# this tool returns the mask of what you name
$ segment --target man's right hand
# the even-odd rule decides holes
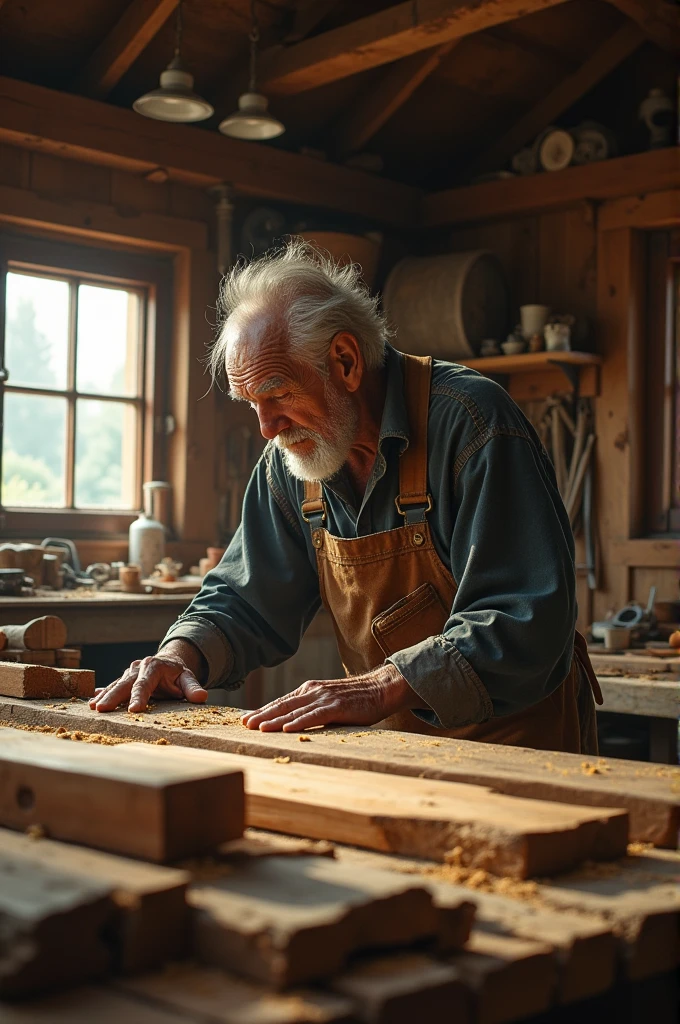
[[[134,661],[122,676],[106,687],[98,690],[90,701],[90,708],[99,712],[111,711],[127,701],[129,712],[143,711],[147,706],[151,697],[172,700],[186,700],[193,703],[204,703],[209,695],[198,680],[206,674],[207,667],[199,650],[190,643],[180,640],[172,640],[155,656]]]

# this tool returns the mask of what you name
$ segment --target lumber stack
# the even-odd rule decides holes
[[[69,698],[73,697],[85,699],[93,696],[95,688],[94,672],[80,669],[81,654],[77,648],[66,648],[67,630],[63,620],[56,616],[45,615],[20,626],[6,625],[0,628],[0,694],[25,699]]]
[[[0,826],[0,889],[0,921],[8,915],[12,947],[0,942],[0,1019],[9,1023],[129,1018],[141,1024],[209,1020],[248,1024],[343,1022],[410,1024],[415,1020],[498,1024],[603,999],[603,1019],[612,1019],[623,986],[654,985],[678,963],[680,856],[663,850],[597,864],[592,856],[619,858],[626,812],[505,796],[481,787],[235,755],[153,743],[102,743],[103,735],[61,731],[62,738],[19,729],[0,728]],[[537,863],[532,843],[545,852],[569,845],[574,871],[563,876],[559,853],[541,854],[548,878],[529,884],[512,865]],[[244,779],[247,805],[257,805],[282,835],[242,839]],[[299,832],[339,834],[353,845],[331,848],[283,836]],[[402,834],[420,858],[395,857],[389,844],[368,839]],[[422,855],[427,836],[440,836],[439,861]],[[29,935],[31,956],[24,960],[13,952],[19,936]],[[561,839],[545,846],[541,818]],[[497,852],[500,842],[517,847],[512,861]],[[494,880],[495,892],[478,892],[479,879]],[[6,1002],[17,997],[35,997],[28,1003]],[[658,1010],[657,1024],[673,1020]],[[457,873],[470,884],[451,884]],[[465,806],[469,831],[461,830]],[[357,841],[379,849],[358,850]],[[505,864],[510,874],[491,874]],[[82,985],[60,994],[58,987]]]

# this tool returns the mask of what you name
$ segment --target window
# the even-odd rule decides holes
[[[6,525],[20,527],[26,535],[27,516],[40,534],[64,525],[72,532],[122,532],[141,505],[142,480],[163,474],[162,436],[163,378],[154,358],[159,346],[158,331],[170,317],[157,317],[159,291],[169,305],[169,266],[160,260],[9,235],[0,239],[3,269],[4,330],[0,336],[0,350],[6,378],[2,387],[0,502]]]
[[[647,238],[646,343],[644,347],[645,397],[645,421],[647,433],[645,472],[648,532],[655,534],[680,533],[680,232],[660,231],[649,233]]]

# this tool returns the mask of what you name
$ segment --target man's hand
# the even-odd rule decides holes
[[[209,696],[198,680],[204,676],[206,669],[203,657],[193,645],[180,639],[168,643],[157,655],[134,661],[122,676],[106,687],[98,690],[90,701],[90,708],[100,712],[111,711],[129,700],[128,711],[137,712],[145,709],[152,695],[161,699],[186,700],[193,703],[204,703]]]
[[[330,724],[372,725],[394,713],[405,709],[425,706],[395,666],[388,663],[370,672],[353,678],[321,681],[311,679],[289,694],[279,698],[260,709],[247,712],[242,718],[243,724],[250,729],[293,732]]]

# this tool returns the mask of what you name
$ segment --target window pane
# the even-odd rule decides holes
[[[60,507],[65,506],[65,447],[67,403],[64,398],[19,394],[6,390],[4,400],[4,428],[2,474],[2,503],[7,506]]]
[[[15,272],[8,272],[6,289],[7,313],[5,348],[5,360],[12,384],[65,389],[67,384],[67,363],[69,308],[69,286],[67,282]]]
[[[120,289],[89,285],[79,285],[78,300],[77,348],[77,390],[90,393],[129,396],[136,396],[138,392],[139,311],[139,299],[137,295]]]
[[[133,508],[137,506],[136,481],[138,413],[135,407],[127,403],[79,399],[76,408],[75,506],[80,507]]]

